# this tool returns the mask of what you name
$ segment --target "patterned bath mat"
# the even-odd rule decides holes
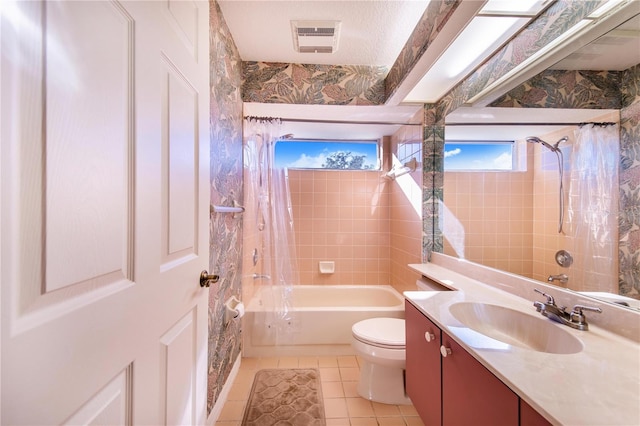
[[[321,389],[320,374],[318,369],[263,369],[256,373],[242,423],[243,426],[322,426],[326,425]]]

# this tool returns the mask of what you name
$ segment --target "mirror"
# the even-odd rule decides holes
[[[593,254],[583,254],[586,243],[575,237],[571,216],[570,189],[574,195],[578,183],[571,182],[571,162],[577,126],[569,123],[600,122],[620,122],[620,110],[527,108],[463,107],[446,116],[445,140],[468,140],[515,141],[513,154],[519,161],[514,162],[517,171],[488,171],[444,172],[444,253],[471,261],[584,293],[590,296],[640,309],[640,297],[636,289],[622,288],[622,297],[618,280],[618,223],[617,212],[611,212],[609,218],[611,240],[615,243],[604,262],[611,266],[592,284],[582,285],[590,280],[584,275],[585,263],[595,263]],[[617,38],[614,45],[628,42],[620,51],[609,56],[614,59],[624,59],[627,63],[610,65],[609,70],[622,71],[640,63],[640,14],[550,68],[557,70],[580,70],[589,69],[584,60],[588,53],[600,66],[608,61],[594,55],[598,44],[608,43]],[[560,195],[560,173],[553,147],[557,147],[563,157],[562,178],[564,195]],[[550,146],[526,142],[527,136],[535,136],[548,142]],[[559,266],[562,261],[568,262],[568,254],[572,255],[573,263],[567,267]],[[562,222],[564,229],[558,233],[561,210],[564,215]],[[620,192],[619,183],[614,186],[614,192]],[[609,43],[607,53],[614,51]],[[565,135],[569,138],[557,144]]]

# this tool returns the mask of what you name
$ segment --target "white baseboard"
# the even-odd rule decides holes
[[[216,401],[212,410],[207,419],[207,425],[211,426],[215,425],[226,402],[230,391],[232,387],[239,370],[241,363],[241,359],[242,355],[240,354],[236,359],[234,363],[231,371]]]

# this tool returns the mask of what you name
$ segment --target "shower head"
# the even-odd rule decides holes
[[[562,142],[566,142],[569,138],[566,136],[557,141],[555,145],[553,145],[553,146],[546,142],[535,136],[531,136],[526,138],[527,143],[540,143],[544,146],[550,150],[555,152],[559,150],[558,146]]]
[[[554,146],[557,148],[558,147],[560,143],[567,142],[569,137],[565,136],[563,137],[559,140],[558,140]]]
[[[535,136],[530,136],[532,137],[527,137],[526,140],[529,143],[539,143],[546,147],[547,148],[552,151],[555,151],[555,148],[548,143]]]
[[[564,163],[562,150],[559,148],[559,144],[568,140],[567,135],[558,140],[553,146],[546,142],[535,136],[531,136],[526,138],[527,143],[540,143],[554,153],[555,153],[558,163],[559,177],[559,218],[558,233],[563,233],[564,207],[564,200],[563,177],[563,163]]]

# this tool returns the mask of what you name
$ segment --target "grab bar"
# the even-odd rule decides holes
[[[210,213],[230,213],[237,214],[244,213],[245,209],[244,207],[239,205],[234,201],[234,206],[229,206],[211,205],[210,208]]]
[[[214,205],[213,208],[213,212],[218,213],[243,213],[245,209],[243,208],[245,207],[236,207],[222,206]]]

